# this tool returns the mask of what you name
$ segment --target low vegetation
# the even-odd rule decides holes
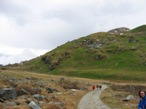
[[[113,109],[137,109],[138,103],[140,99],[139,96],[138,92],[141,90],[146,90],[146,86],[141,84],[137,84],[137,83],[135,84],[113,84],[102,93],[101,97],[102,101],[108,105]],[[134,97],[134,99],[130,100],[125,100],[125,98],[129,95]]]

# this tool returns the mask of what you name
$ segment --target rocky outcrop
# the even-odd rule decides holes
[[[108,33],[113,34],[122,34],[130,30],[129,28],[123,27],[119,27],[121,28],[116,28],[109,31],[108,32]]]

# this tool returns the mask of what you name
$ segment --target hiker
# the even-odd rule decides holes
[[[138,109],[146,109],[146,92],[142,90],[138,92],[140,93],[139,94],[140,100],[138,104]]]
[[[95,88],[95,85],[92,85],[92,89],[94,92]]]
[[[102,86],[100,85],[96,85],[97,90],[100,89],[101,91]]]

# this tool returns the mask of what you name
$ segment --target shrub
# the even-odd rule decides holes
[[[37,93],[37,89],[32,86],[28,84],[21,84],[17,86],[16,91],[18,95],[19,97],[19,95],[23,95],[25,93],[21,91],[23,90],[22,89],[26,91],[27,92],[32,95]]]
[[[79,89],[80,87],[79,88],[79,83],[77,81],[73,81],[66,79],[68,80],[59,81],[58,84],[59,85],[64,88],[67,89]]]

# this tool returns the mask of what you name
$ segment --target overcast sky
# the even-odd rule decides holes
[[[146,0],[0,0],[0,64],[5,64],[19,62],[24,60],[33,58],[33,57],[41,55],[48,51],[49,51],[64,43],[95,32],[103,31],[107,31],[114,28],[119,27],[125,27],[132,28],[146,23]]]

